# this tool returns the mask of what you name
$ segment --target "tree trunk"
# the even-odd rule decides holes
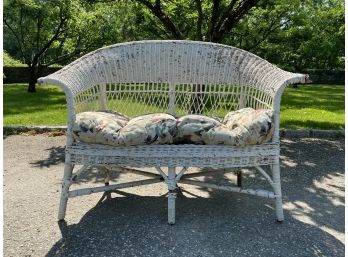
[[[29,67],[29,74],[30,72],[29,83],[28,89],[27,91],[32,93],[35,92],[36,92],[36,84],[38,76],[38,66],[37,62],[35,65],[34,63],[30,66]]]

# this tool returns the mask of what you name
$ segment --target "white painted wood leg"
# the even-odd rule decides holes
[[[107,166],[104,167],[105,179],[104,177],[105,186],[109,186],[110,184],[109,185],[110,177],[110,168]],[[110,191],[106,191],[105,194],[107,199],[111,199],[111,193]]]
[[[168,223],[172,225],[175,224],[175,207],[176,193],[174,192],[169,192],[168,195]]]
[[[236,171],[237,179],[237,185],[238,187],[242,187],[242,170],[240,169]]]
[[[169,167],[168,170],[168,175],[167,184],[169,192],[168,193],[168,223],[171,224],[175,224],[175,201],[177,193],[176,192],[176,178],[175,167]]]
[[[68,200],[68,196],[69,188],[72,182],[71,181],[72,174],[73,168],[74,166],[66,163],[65,166],[64,170],[64,174],[62,184],[61,196],[60,201],[58,216],[58,220],[64,220],[66,212],[67,204]]]
[[[277,220],[278,222],[282,222],[284,219],[283,209],[282,204],[281,182],[280,177],[280,164],[275,164],[273,165],[272,166],[272,174],[274,185],[274,189],[276,197],[275,200],[275,207]]]
[[[110,170],[106,165],[104,168],[104,180],[105,186],[109,186],[110,176]]]

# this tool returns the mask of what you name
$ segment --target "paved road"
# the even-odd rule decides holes
[[[10,136],[4,139],[4,256],[181,256],[331,256],[344,256],[344,140],[304,139],[283,139],[282,144],[282,174],[285,215],[286,221],[281,224],[275,222],[273,202],[268,199],[185,186],[184,195],[177,199],[177,223],[173,226],[166,225],[166,188],[161,184],[151,185],[125,190],[113,195],[112,199],[97,205],[102,194],[97,194],[69,199],[66,224],[58,224],[56,217],[59,199],[60,181],[63,169],[63,150],[65,138],[61,136],[56,137],[38,136]],[[257,186],[267,188],[267,184],[253,171],[245,170],[244,186]],[[82,178],[85,183],[93,185],[102,183],[101,173],[96,169]],[[207,181],[224,181],[231,184],[235,183],[235,177],[227,172],[216,176],[202,178]],[[114,173],[113,181],[124,181],[137,178],[135,174],[122,174]]]

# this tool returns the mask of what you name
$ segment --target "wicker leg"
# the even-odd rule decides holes
[[[105,174],[104,183],[105,181],[105,186],[109,186],[110,176],[110,170],[109,168],[105,166],[105,171],[104,169]],[[111,192],[109,191],[107,191],[105,192],[106,196],[107,199],[111,199]]]
[[[171,191],[169,191],[168,196],[168,223],[172,225],[175,224],[175,207],[176,193]]]
[[[237,185],[238,187],[242,187],[242,170],[238,170],[237,173]]]
[[[62,184],[62,188],[60,202],[59,210],[58,215],[58,220],[64,220],[65,216],[68,199],[68,196],[69,188],[71,184],[70,179],[72,175],[73,167],[73,165],[69,164],[66,163],[65,166],[64,170],[64,174]]]
[[[176,187],[176,183],[175,179],[176,175],[175,171],[175,167],[169,167],[168,170],[168,180],[167,184],[169,192],[168,193],[168,223],[172,225],[173,224],[175,224],[175,208],[176,190],[175,192]]]
[[[278,222],[282,222],[284,219],[283,209],[282,204],[281,182],[280,177],[280,164],[276,164],[272,165],[272,170],[273,182],[275,183],[274,190],[276,195],[275,202],[276,215],[277,219]]]

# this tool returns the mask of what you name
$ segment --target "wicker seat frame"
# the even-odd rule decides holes
[[[65,165],[58,217],[59,221],[65,218],[68,198],[99,192],[110,192],[117,189],[163,182],[168,185],[168,224],[175,224],[175,202],[178,184],[186,184],[260,196],[274,199],[277,221],[284,221],[282,202],[279,156],[280,143],[279,136],[280,100],[286,85],[306,82],[306,76],[284,71],[255,55],[237,48],[219,44],[191,41],[162,41],[150,40],[118,44],[99,49],[80,58],[56,72],[37,81],[41,84],[53,84],[63,88],[66,96],[68,112],[67,136]],[[144,145],[124,147],[115,147],[103,145],[82,143],[74,140],[72,131],[76,114],[85,111],[94,111],[102,109],[117,111],[123,113],[132,110],[130,115],[161,111],[173,114],[200,113],[213,116],[222,116],[229,111],[239,109],[245,107],[251,107],[255,109],[271,109],[274,113],[275,132],[270,143],[244,147],[217,145]],[[236,186],[217,185],[193,180],[193,177],[205,175],[207,171],[189,174],[188,167],[213,168],[210,173],[215,173],[224,168],[230,168],[238,175],[238,182]],[[79,176],[91,166],[102,166],[105,170],[105,185],[97,187],[69,190],[70,186],[78,180]],[[240,167],[254,167],[270,183],[272,190],[248,189],[242,187]],[[148,179],[110,185],[110,171],[117,169],[152,177]],[[140,169],[144,167],[155,167],[157,174]],[[270,166],[270,174],[264,169]],[[80,169],[73,171],[78,164]]]

